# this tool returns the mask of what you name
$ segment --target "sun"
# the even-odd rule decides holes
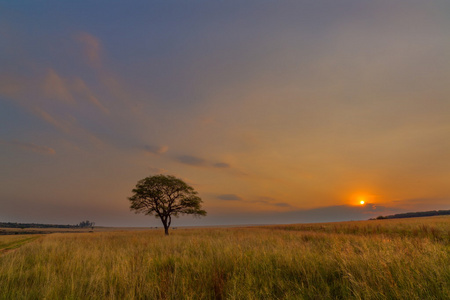
[[[374,195],[366,192],[361,192],[359,193],[355,193],[352,195],[351,196],[350,205],[354,206],[358,206],[365,207],[368,205],[371,205],[373,202]]]

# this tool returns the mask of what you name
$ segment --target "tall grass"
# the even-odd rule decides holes
[[[430,231],[429,235],[371,233],[364,235],[364,229],[350,233],[322,232],[320,225],[307,231],[293,230],[289,227],[210,229],[189,229],[172,231],[172,236],[164,237],[162,232],[151,231],[137,232],[112,232],[75,234],[54,234],[45,236],[14,251],[0,256],[0,299],[387,299],[450,299],[450,245],[447,239],[435,239]],[[431,226],[430,221],[417,219],[415,225]],[[380,223],[381,228],[389,227],[392,223]],[[442,219],[449,229],[450,218]],[[357,224],[363,228],[370,221]]]
[[[327,223],[305,224],[280,225],[274,226],[264,226],[260,228],[273,229],[278,229],[298,231],[323,232],[328,233],[338,233],[364,235],[381,235],[396,236],[405,238],[412,237],[423,237],[445,242],[450,243],[450,216],[437,216],[435,217],[412,218],[362,221],[341,222]]]
[[[3,252],[17,248],[23,245],[24,244],[34,240],[40,236],[36,235],[8,235],[6,236],[1,236],[0,241],[0,253]]]

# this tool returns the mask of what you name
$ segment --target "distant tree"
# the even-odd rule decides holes
[[[82,228],[91,227],[92,227],[96,224],[93,222],[91,222],[87,220],[85,221],[83,221],[78,224],[78,227]]]
[[[173,217],[186,214],[191,214],[195,216],[205,216],[207,212],[201,209],[202,199],[196,195],[199,194],[190,186],[180,179],[170,175],[157,175],[147,177],[139,181],[136,186],[132,191],[133,195],[128,198],[131,203],[130,209],[138,213],[143,213],[147,215],[153,215],[161,220],[165,231],[165,235],[169,235],[169,228]]]

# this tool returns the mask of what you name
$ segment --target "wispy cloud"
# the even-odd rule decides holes
[[[38,108],[34,108],[32,111],[34,114],[43,120],[52,125],[57,129],[66,134],[83,139],[88,139],[93,145],[100,146],[104,145],[103,140],[93,133],[87,129],[77,124],[77,119],[70,115],[63,119],[62,117],[58,118],[55,117],[46,111],[42,109]]]
[[[293,206],[289,204],[284,202],[277,202],[275,203],[269,203],[272,205],[280,207],[289,207],[289,208]]]
[[[227,163],[223,162],[211,162],[206,159],[197,156],[189,155],[181,155],[174,158],[177,162],[191,166],[198,167],[214,168],[221,169],[227,169],[231,168],[231,165]]]
[[[93,91],[88,86],[85,81],[78,77],[72,78],[64,78],[53,69],[48,69],[45,79],[42,85],[43,93],[44,97],[70,104],[75,104],[73,103],[84,101],[96,107],[105,114],[109,114],[109,109],[103,105]]]
[[[95,94],[87,85],[85,81],[80,78],[76,78],[72,80],[71,84],[72,88],[80,97],[85,99],[92,104],[102,111],[105,114],[109,114],[110,112],[108,108],[104,105],[101,102]]]
[[[200,167],[203,166],[207,166],[207,164],[206,160],[195,156],[187,155],[181,155],[176,158],[177,161],[179,162],[187,165]]]
[[[39,117],[43,120],[52,125],[56,128],[62,131],[67,133],[69,130],[69,126],[70,126],[67,120],[63,121],[61,121],[52,116],[51,114],[44,110],[37,107],[33,109],[33,113]]]
[[[272,206],[287,208],[292,208],[294,207],[290,204],[285,202],[279,202],[275,199],[271,197],[267,197],[261,196],[263,197],[259,197],[255,200],[251,200],[247,202],[255,203],[259,203]]]
[[[32,143],[16,141],[17,140],[7,141],[1,141],[0,139],[0,143],[1,143],[16,147],[24,150],[33,152],[41,154],[53,155],[57,152],[52,148]]]
[[[235,194],[222,194],[215,197],[220,200],[231,201],[238,201],[248,203],[256,203],[271,206],[273,206],[285,208],[293,208],[293,206],[288,203],[283,202],[279,202],[275,199],[270,197],[259,197],[255,200],[246,200],[240,196]]]
[[[169,149],[169,147],[165,145],[161,146],[153,145],[145,145],[144,147],[143,145],[143,150],[148,153],[158,155],[166,153]]]
[[[66,82],[55,70],[49,69],[45,78],[43,86],[44,96],[63,101],[67,103],[74,103],[75,101],[73,96],[70,90],[70,86]]]
[[[129,91],[123,86],[124,82],[117,74],[108,69],[106,65],[102,64],[102,44],[99,38],[88,32],[81,32],[75,35],[75,40],[81,45],[83,54],[88,63],[88,66],[94,70],[97,78],[109,93],[110,97],[127,104],[128,108],[130,108],[130,99],[132,98]]]
[[[230,168],[230,164],[221,162],[219,162],[212,165],[215,167],[218,168]]]
[[[101,59],[100,55],[101,49],[101,44],[99,40],[94,36],[86,32],[82,32],[78,34],[77,33],[76,39],[82,44],[84,53],[89,62],[97,66],[101,63]]]
[[[239,196],[235,194],[222,194],[217,196],[217,199],[221,200],[230,201],[243,201],[243,199]]]
[[[305,210],[299,210],[287,212],[282,214],[287,223],[294,223],[319,222],[334,221],[357,220],[363,220],[379,216],[380,215],[385,215],[399,212],[403,212],[403,210],[395,208],[388,207],[371,204],[370,203],[363,206],[352,206],[348,205],[330,206],[320,208]]]

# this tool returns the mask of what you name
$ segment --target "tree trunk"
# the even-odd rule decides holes
[[[170,215],[165,217],[161,215],[160,214],[160,218],[164,227],[166,237],[168,234],[169,236],[169,229],[171,221]],[[169,218],[169,222],[168,220]]]
[[[168,236],[169,234],[169,227],[168,226],[164,224],[165,235]]]
[[[167,223],[167,219],[161,218],[162,223],[163,223],[165,234],[166,236],[169,235],[169,230],[170,224]]]

